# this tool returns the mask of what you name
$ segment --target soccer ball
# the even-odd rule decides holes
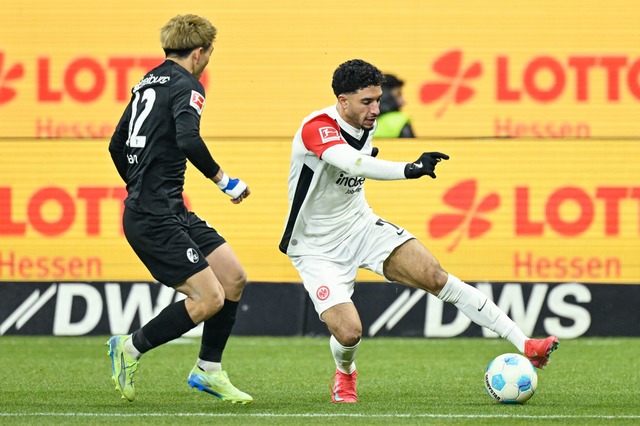
[[[491,362],[486,369],[485,376],[485,388],[490,397],[501,403],[510,404],[518,403],[522,404],[529,400],[536,391],[538,380],[536,369],[528,359],[520,354],[508,353],[497,356]]]

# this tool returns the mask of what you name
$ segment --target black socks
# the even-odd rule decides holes
[[[235,302],[225,299],[223,308],[215,315],[204,322],[202,341],[199,357],[201,360],[213,362],[221,362],[222,355],[233,326],[236,320],[236,314],[239,302]]]
[[[195,327],[196,325],[189,315],[185,303],[185,299],[169,305],[164,309],[154,318],[141,328],[135,331],[132,335],[132,342],[134,346],[140,353],[144,353],[156,347],[182,336],[184,334]]]

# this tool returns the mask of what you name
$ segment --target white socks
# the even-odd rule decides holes
[[[452,303],[469,318],[475,323],[483,327],[490,329],[512,343],[520,352],[524,352],[524,343],[528,339],[516,324],[492,301],[485,295],[477,289],[463,282],[455,276],[449,274],[447,282],[437,297],[443,301]]]
[[[132,337],[129,337],[124,343],[124,348],[127,353],[131,356],[137,359],[139,359],[141,355],[137,348],[133,345],[133,341]]]
[[[222,371],[221,363],[219,362],[212,362],[203,360],[199,358],[198,357],[197,363],[198,367],[207,373],[211,373],[218,372]]]
[[[355,345],[350,347],[346,347],[340,344],[333,335],[330,338],[330,347],[338,370],[343,373],[347,374],[351,374],[357,369],[354,361],[356,352],[359,345],[360,341]]]

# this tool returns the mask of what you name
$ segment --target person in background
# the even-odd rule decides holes
[[[114,336],[107,342],[115,386],[125,400],[132,401],[136,398],[134,379],[141,356],[151,350],[180,337],[200,323],[204,323],[199,355],[187,379],[188,385],[227,401],[244,404],[252,402],[252,397],[233,386],[221,364],[222,354],[235,322],[238,303],[247,280],[245,272],[234,252],[221,235],[208,223],[186,208],[182,197],[187,160],[237,205],[252,193],[241,179],[229,177],[214,160],[200,135],[200,120],[205,101],[204,87],[199,81],[214,50],[213,44],[217,31],[207,19],[194,15],[177,15],[161,28],[160,37],[166,60],[148,73],[133,87],[131,99],[122,116],[110,141],[109,150],[117,171],[126,184],[128,194],[124,202],[123,228],[128,242],[155,279],[185,295],[186,299],[170,304],[146,324],[131,334]]]
[[[378,123],[376,133],[376,138],[413,138],[415,137],[409,116],[401,110],[406,103],[402,91],[404,85],[404,81],[391,74],[384,74],[384,81],[381,85],[383,92],[380,102],[380,114],[377,119]]]

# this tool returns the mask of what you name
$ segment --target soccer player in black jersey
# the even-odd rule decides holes
[[[132,88],[132,97],[122,116],[110,141],[109,150],[118,172],[126,184],[128,195],[124,202],[123,228],[128,242],[157,281],[184,294],[186,299],[171,304],[141,328],[126,336],[112,336],[108,343],[115,386],[126,400],[135,400],[134,376],[141,355],[184,334],[204,321],[201,349],[196,363],[188,377],[188,385],[227,401],[244,404],[252,402],[252,397],[233,386],[221,365],[222,354],[236,317],[237,306],[246,282],[246,273],[230,246],[209,224],[187,209],[182,196],[187,159],[237,204],[250,195],[250,190],[243,181],[228,177],[212,157],[200,135],[200,119],[205,100],[204,87],[199,81],[213,51],[216,30],[208,20],[195,15],[180,15],[171,19],[161,30],[161,43],[167,59],[148,73]]]

